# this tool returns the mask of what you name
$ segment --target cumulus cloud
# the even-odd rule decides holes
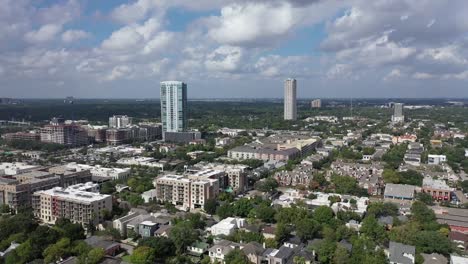
[[[87,32],[82,30],[68,30],[64,32],[63,32],[61,36],[62,41],[66,43],[70,43],[83,39],[90,37],[90,33]]]
[[[107,81],[113,81],[124,77],[127,78],[131,77],[132,69],[132,68],[126,65],[118,65],[120,66],[115,66],[108,75],[105,76],[104,80]]]
[[[62,31],[62,27],[61,25],[51,24],[47,24],[42,26],[37,30],[29,31],[29,32],[25,34],[25,40],[33,44],[38,44],[50,41],[54,39],[58,33]]]
[[[234,72],[239,70],[244,54],[243,48],[232,46],[221,46],[208,55],[207,56],[205,63],[206,68],[210,71],[230,72]]]

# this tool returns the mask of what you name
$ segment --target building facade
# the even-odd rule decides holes
[[[71,124],[65,124],[63,118],[53,118],[49,125],[44,126],[40,131],[40,141],[47,143],[52,143],[70,146],[77,146],[86,145],[88,142],[88,135],[87,131],[80,126],[73,123]]]
[[[400,123],[404,122],[405,116],[404,118],[403,111],[403,103],[395,103],[393,106],[394,114],[393,112],[392,118],[392,122],[395,123]]]
[[[132,117],[128,117],[127,115],[115,115],[109,118],[109,127],[112,128],[122,128],[127,127],[132,125]]]
[[[286,79],[284,85],[284,119],[287,120],[296,120],[297,118],[297,100],[296,96],[297,82],[295,79]]]
[[[161,118],[163,126],[163,132],[181,132],[186,131],[187,127],[187,84],[179,81],[164,81],[166,82],[161,82],[160,87],[161,113]]]
[[[312,100],[311,103],[311,108],[320,108],[322,107],[322,103],[321,99],[314,99],[316,100]]]
[[[169,202],[175,205],[178,205],[186,209],[202,208],[206,200],[213,199],[219,195],[219,181],[216,179],[189,179],[181,175],[165,175],[157,178],[154,182],[156,193],[156,200],[163,202]]]
[[[75,188],[71,186],[67,188],[56,187],[48,190],[39,191],[34,193],[32,199],[32,205],[35,216],[45,223],[51,224],[55,224],[56,220],[63,218],[68,219],[74,223],[78,223],[83,225],[91,223],[95,225],[104,220],[104,211],[112,212],[112,196],[86,191],[81,191],[80,188]]]

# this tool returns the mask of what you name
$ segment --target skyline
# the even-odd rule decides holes
[[[194,4],[189,1],[148,0],[118,1],[99,3],[95,1],[59,0],[40,1],[22,0],[0,0],[3,7],[0,11],[0,97],[27,98],[62,98],[68,96],[79,98],[157,98],[160,82],[169,79],[179,79],[189,84],[188,97],[193,98],[282,98],[284,79],[295,78],[301,84],[296,94],[300,98],[468,98],[468,89],[465,83],[468,78],[468,40],[464,33],[468,31],[467,5],[464,0],[442,1],[379,0],[370,3],[364,0],[341,1],[266,0],[202,0]]]

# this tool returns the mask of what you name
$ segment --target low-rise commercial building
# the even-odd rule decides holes
[[[403,184],[397,184],[387,183],[385,187],[384,198],[388,199],[405,200],[413,200],[415,196],[415,192],[416,186]]]
[[[441,180],[437,180],[427,177],[426,176],[423,180],[422,191],[431,195],[434,200],[443,200],[450,201],[451,199],[451,194],[453,190],[453,188],[449,187],[445,181]]]

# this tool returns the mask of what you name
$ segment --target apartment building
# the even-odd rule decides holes
[[[7,162],[4,162],[0,163],[0,176],[3,175],[14,175],[29,172],[36,170],[40,168],[40,166],[34,165],[30,165],[26,163],[20,162],[11,162],[13,163]]]
[[[190,179],[180,175],[165,175],[155,179],[154,184],[156,191],[156,200],[163,202],[169,202],[175,205],[178,205],[186,209],[202,208],[207,199],[214,199],[219,193],[219,181],[216,179],[203,178],[197,179]]]
[[[75,169],[77,171],[82,171],[89,170],[89,171],[93,177],[94,178],[104,178],[116,180],[122,180],[128,178],[130,175],[131,169],[129,168],[109,168],[103,167],[99,165],[94,166],[90,165],[82,164],[78,164],[73,162],[66,165],[67,167],[71,169]]]
[[[16,175],[9,175],[0,177],[0,205],[8,205],[11,209],[16,210],[21,207],[26,207],[31,206],[31,194],[35,191],[52,188],[60,185],[60,177],[48,172],[42,171],[34,171]]]
[[[248,146],[241,146],[232,149],[228,151],[228,157],[234,159],[240,160],[253,159],[258,159],[266,161],[272,161],[270,160],[279,161],[286,161],[300,157],[301,153],[300,149],[294,148],[279,150],[267,148],[259,148]]]
[[[32,206],[36,217],[45,223],[54,224],[58,219],[63,218],[68,219],[72,222],[84,225],[90,223],[95,225],[102,221],[103,221],[103,212],[105,211],[112,212],[112,196],[86,191],[82,191],[83,188],[71,186],[67,188],[57,187],[47,190],[38,191],[33,194],[32,199]]]
[[[47,143],[52,143],[70,146],[77,146],[86,145],[88,142],[88,135],[87,131],[80,126],[75,124],[66,124],[60,119],[54,119],[50,124],[43,127],[40,131],[40,141]]]
[[[89,171],[83,171],[79,172],[66,170],[62,166],[58,166],[47,169],[36,170],[14,175],[5,175],[0,177],[0,205],[7,205],[14,210],[16,210],[21,207],[26,207],[31,206],[31,198],[33,193],[40,190],[44,190],[59,186],[66,187],[92,180]]]
[[[200,162],[193,167],[188,169],[189,172],[194,172],[210,170],[219,171],[223,172],[227,177],[227,181],[225,185],[223,181],[222,177],[218,178],[220,182],[220,188],[226,188],[226,187],[230,188],[235,192],[242,192],[245,190],[247,183],[247,172],[248,166],[237,164],[234,165],[232,164],[212,163]]]
[[[7,141],[19,140],[30,141],[39,141],[40,139],[40,134],[35,131],[31,131],[33,132],[26,132],[6,133],[1,136]]]

